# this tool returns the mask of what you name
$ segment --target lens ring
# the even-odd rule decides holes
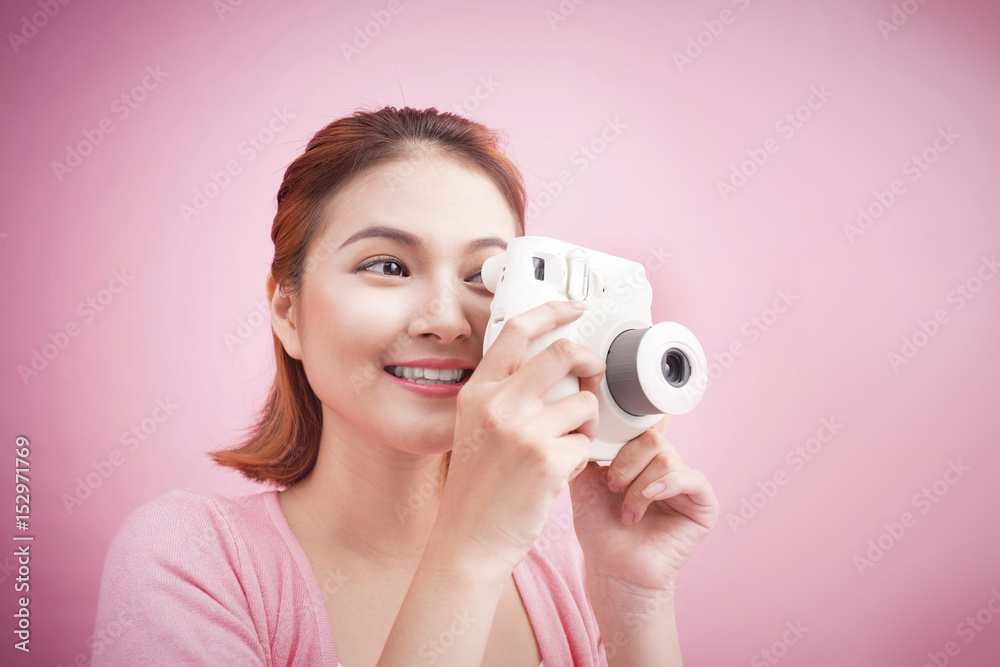
[[[674,387],[682,387],[687,383],[691,375],[691,364],[686,354],[681,350],[675,347],[671,347],[665,352],[661,360],[661,372],[668,383]]]

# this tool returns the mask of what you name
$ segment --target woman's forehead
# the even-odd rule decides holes
[[[488,177],[454,160],[443,156],[426,156],[411,160],[403,159],[375,167],[359,176],[332,197],[324,207],[325,235],[331,240],[340,239],[345,240],[363,228],[375,225],[398,228],[420,237],[465,237],[495,236],[510,238],[516,237],[516,220],[505,197]]]

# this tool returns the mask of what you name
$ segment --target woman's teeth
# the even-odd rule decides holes
[[[401,366],[387,366],[386,370],[398,377],[406,380],[422,384],[455,384],[461,382],[471,373],[471,369],[435,369]]]

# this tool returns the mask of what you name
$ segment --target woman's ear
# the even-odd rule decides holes
[[[277,283],[269,271],[266,282],[266,289],[270,310],[272,330],[282,343],[285,350],[290,357],[301,360],[301,345],[298,326],[296,304],[291,295],[287,294]]]

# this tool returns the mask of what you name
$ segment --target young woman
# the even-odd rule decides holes
[[[595,393],[605,367],[602,359],[586,348],[561,339],[525,362],[528,342],[583,315],[581,303],[547,303],[510,320],[486,355],[481,354],[491,295],[479,278],[482,263],[524,232],[525,191],[519,172],[500,150],[498,136],[475,122],[434,110],[385,108],[340,119],[319,131],[285,173],[272,230],[275,252],[267,283],[276,355],[276,380],[260,420],[242,447],[212,453],[216,461],[282,489],[233,499],[188,490],[176,491],[144,505],[129,517],[109,549],[99,600],[94,664],[371,665],[680,665],[672,596],[679,569],[718,520],[718,501],[703,474],[689,467],[662,434],[666,420],[625,445],[609,468],[587,461],[598,413]],[[581,378],[580,392],[546,406],[540,398],[568,372]]]

